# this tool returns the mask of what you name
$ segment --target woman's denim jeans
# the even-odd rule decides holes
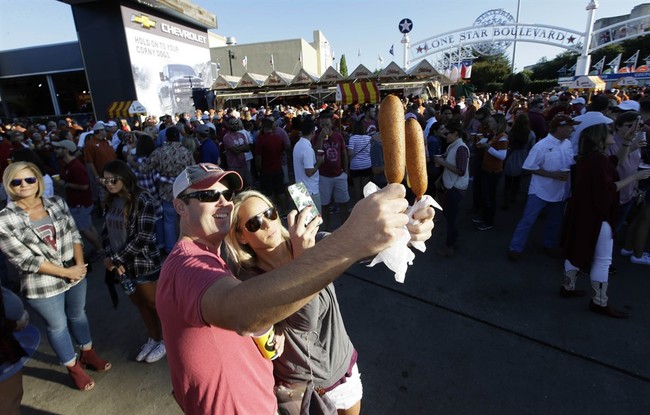
[[[85,279],[65,292],[49,298],[27,299],[27,302],[46,323],[48,339],[61,364],[73,364],[76,356],[71,333],[77,345],[84,347],[92,345],[91,337],[88,320],[85,311],[87,283]]]

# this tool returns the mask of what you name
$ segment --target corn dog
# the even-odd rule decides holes
[[[390,94],[381,103],[379,111],[379,119],[378,119],[382,141],[384,160],[384,169],[386,177],[389,183],[401,183],[404,177],[406,152],[405,147],[405,136],[404,109],[400,100],[397,96]]]
[[[423,196],[428,186],[428,178],[426,166],[426,158],[423,134],[422,128],[416,119],[411,118],[406,120],[405,127],[406,161],[406,169],[408,177],[408,181],[411,188],[418,200]]]

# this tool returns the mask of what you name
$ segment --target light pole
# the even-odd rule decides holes
[[[591,40],[593,33],[593,27],[595,12],[599,5],[597,0],[591,0],[585,9],[589,12],[588,17],[586,30],[584,36],[583,47],[581,55],[578,59],[576,67],[575,75],[579,76],[588,75],[590,67],[591,56],[589,54]]]
[[[232,60],[236,58],[234,54],[231,50],[228,50],[229,63],[230,69],[230,75],[233,76]]]
[[[521,0],[518,0],[516,19],[515,21],[516,25],[515,38],[513,44],[513,51],[511,67],[511,73],[515,73],[515,61],[517,42],[518,25],[520,16],[520,12]]]

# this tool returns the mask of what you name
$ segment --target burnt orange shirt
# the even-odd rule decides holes
[[[494,173],[500,172],[503,170],[504,162],[505,161],[501,160],[489,153],[489,149],[485,151],[482,164],[482,169],[487,172]],[[493,138],[489,141],[490,147],[496,150],[508,150],[508,141],[507,134],[502,133],[497,136]]]
[[[84,162],[93,164],[96,170],[98,175],[102,175],[104,166],[109,162],[117,159],[116,154],[111,145],[107,140],[102,140],[95,137],[90,140],[86,141],[83,151]]]

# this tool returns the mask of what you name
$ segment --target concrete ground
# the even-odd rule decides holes
[[[633,264],[616,254],[613,261],[619,272],[610,279],[610,303],[631,313],[629,320],[615,320],[588,311],[589,298],[565,299],[559,296],[562,261],[546,256],[541,249],[541,227],[537,226],[519,263],[506,260],[509,239],[523,207],[498,212],[495,229],[483,232],[473,230],[465,199],[461,222],[460,250],[454,258],[442,258],[434,252],[444,242],[445,219],[438,223],[425,253],[418,253],[404,284],[397,283],[383,265],[370,268],[357,264],[335,283],[348,332],[359,353],[359,365],[364,386],[363,415],[424,414],[650,414],[650,268]],[[137,363],[133,360],[146,335],[136,310],[121,292],[119,307],[113,311],[98,262],[89,280],[87,309],[97,350],[112,362],[113,368],[108,373],[92,374],[97,385],[90,393],[74,390],[64,368],[58,365],[45,336],[36,355],[26,366],[24,380],[24,414],[180,414],[172,395],[165,358],[156,364]],[[578,287],[588,289],[588,278],[580,277]],[[35,317],[32,322],[42,329],[42,323]]]

